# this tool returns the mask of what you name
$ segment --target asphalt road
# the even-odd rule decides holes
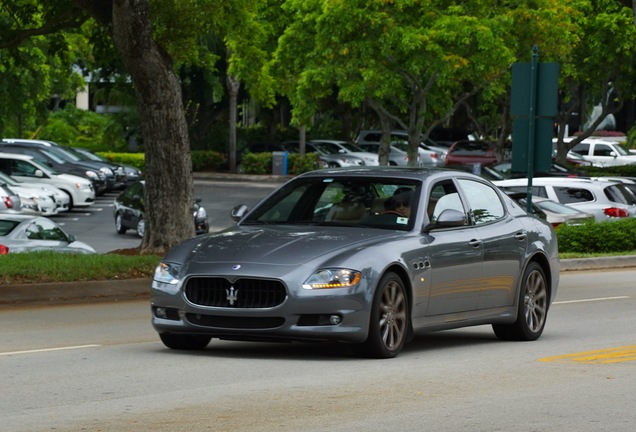
[[[397,359],[367,360],[355,358],[344,344],[277,344],[232,342],[213,340],[206,350],[197,353],[177,352],[165,349],[151,327],[147,301],[33,308],[29,307],[0,310],[0,430],[13,432],[64,431],[227,431],[328,432],[339,431],[487,432],[500,431],[531,432],[544,431],[575,432],[607,431],[632,432],[635,424],[634,391],[636,384],[636,313],[636,269],[598,272],[564,272],[556,301],[551,309],[544,335],[536,342],[498,342],[488,325],[418,336]]]

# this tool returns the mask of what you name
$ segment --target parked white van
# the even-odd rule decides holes
[[[70,200],[69,205],[69,209],[76,207],[86,207],[92,205],[95,200],[95,192],[92,184],[90,180],[78,176],[67,174],[59,174],[49,168],[47,168],[35,161],[32,156],[8,153],[0,153],[0,171],[21,181],[27,182],[37,180],[51,185],[60,189],[69,196]]]

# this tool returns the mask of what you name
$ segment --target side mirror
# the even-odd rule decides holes
[[[68,243],[72,243],[76,241],[76,237],[72,234],[69,234],[67,235]]]
[[[231,210],[231,217],[233,221],[237,222],[241,220],[245,215],[248,211],[248,207],[246,205],[242,204],[235,207]]]
[[[36,177],[43,178],[44,176],[44,175],[43,171],[42,171],[38,169],[36,171],[35,169],[34,176]]]
[[[467,223],[467,219],[465,214],[457,210],[451,209],[447,209],[442,211],[435,222],[427,224],[423,229],[424,232],[428,232],[435,229],[454,227],[465,226]]]

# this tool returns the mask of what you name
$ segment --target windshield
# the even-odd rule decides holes
[[[76,162],[82,160],[77,156],[75,155],[70,152],[63,149],[59,147],[54,147],[56,148],[50,148],[50,152],[55,153],[57,157],[70,162]]]
[[[0,184],[6,184],[10,186],[19,186],[19,182],[2,172],[0,172]]]
[[[353,144],[347,143],[341,143],[340,145],[347,150],[351,152],[366,152],[363,149]]]
[[[298,179],[285,185],[257,207],[242,221],[240,225],[269,224],[296,224],[319,225],[362,226],[399,230],[411,230],[417,207],[417,199],[420,183],[414,180],[404,180],[350,177],[315,177]]]
[[[63,164],[67,162],[67,160],[61,157],[51,149],[41,149],[42,153],[44,154],[54,161],[59,164]]]

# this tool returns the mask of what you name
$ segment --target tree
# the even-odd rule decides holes
[[[167,2],[159,0],[62,0],[55,3],[33,0],[10,0],[3,5],[12,14],[11,26],[2,33],[2,47],[16,47],[33,36],[50,34],[78,28],[91,17],[112,37],[118,56],[132,79],[139,107],[146,158],[146,202],[153,203],[146,208],[146,232],[141,245],[141,251],[147,253],[161,253],[194,233],[192,221],[192,168],[188,132],[179,80],[175,74],[175,64],[200,60],[198,39],[200,34],[207,34],[214,26],[223,29],[239,25],[237,21],[243,17],[250,1],[202,0],[191,2]]]
[[[510,26],[503,9],[493,11],[492,2],[475,1],[459,5],[443,1],[408,1],[403,2],[369,1],[333,2],[290,0],[284,5],[291,11],[293,18],[280,41],[275,60],[280,75],[292,77],[295,90],[291,95],[295,117],[306,120],[316,111],[316,100],[329,94],[337,86],[339,99],[359,106],[365,102],[376,111],[387,128],[393,123],[409,132],[410,162],[415,163],[419,143],[432,129],[451,115],[461,101],[487,86],[507,69],[513,60],[505,39]]]
[[[636,27],[634,23],[632,10],[612,0],[598,0],[587,2],[582,2],[579,8],[581,14],[578,23],[580,41],[562,62],[562,75],[560,83],[562,98],[557,119],[559,130],[557,141],[557,159],[561,162],[565,162],[567,151],[584,139],[590,136],[607,116],[619,112],[623,106],[625,99],[636,97]],[[589,105],[601,107],[597,117],[571,141],[564,143],[565,127],[571,120],[574,113],[587,114]]]

